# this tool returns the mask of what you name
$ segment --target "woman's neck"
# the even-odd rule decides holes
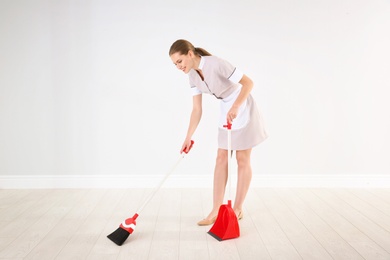
[[[200,56],[195,56],[194,59],[194,64],[195,70],[200,71],[199,67],[201,58]]]

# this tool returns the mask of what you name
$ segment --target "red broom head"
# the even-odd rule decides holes
[[[137,212],[132,218],[129,218],[124,221],[120,224],[120,228],[124,229],[125,230],[131,234],[134,230],[136,226],[136,221],[135,221],[138,216]]]

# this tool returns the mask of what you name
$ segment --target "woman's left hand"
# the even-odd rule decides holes
[[[228,112],[227,115],[227,121],[230,123],[232,123],[235,118],[237,117],[239,109],[239,107],[233,106],[232,106]]]

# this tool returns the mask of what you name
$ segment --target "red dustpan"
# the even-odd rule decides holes
[[[224,205],[221,205],[218,214],[216,221],[208,233],[209,234],[219,241],[236,238],[240,236],[240,232],[237,218],[235,213],[231,206],[231,200],[228,200],[228,204]]]
[[[216,239],[220,241],[236,238],[240,236],[240,232],[237,217],[231,205],[231,201],[229,198],[228,203],[220,206],[217,218],[214,224],[208,233]],[[228,122],[228,124],[224,126],[228,129],[228,169],[229,191],[229,196],[230,198],[231,182],[231,127],[231,123]]]

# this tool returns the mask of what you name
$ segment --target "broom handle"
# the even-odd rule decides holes
[[[157,187],[155,187],[151,194],[148,197],[145,201],[140,207],[137,211],[136,214],[140,215],[139,214],[154,196],[164,183],[167,179],[175,170],[181,161],[185,156],[191,149],[195,141],[191,140],[191,144],[187,151],[185,151],[182,153],[181,153],[179,158],[175,164],[172,168],[165,176],[160,182]]]

